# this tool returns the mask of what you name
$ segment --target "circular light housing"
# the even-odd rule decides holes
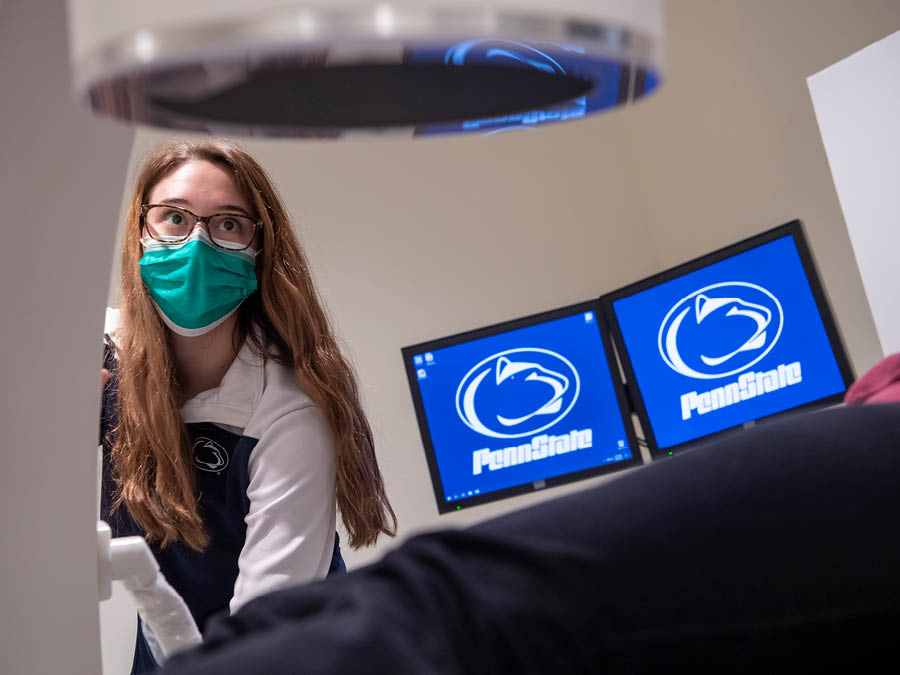
[[[581,117],[640,99],[659,86],[661,68],[661,10],[659,2],[599,2],[567,0],[551,3],[496,1],[489,8],[424,1],[372,5],[348,0],[333,0],[327,6],[306,4],[286,8],[275,2],[219,2],[200,13],[196,3],[159,2],[155,3],[120,2],[114,11],[102,0],[69,0],[75,90],[95,112],[130,122],[177,129],[233,135],[293,137],[338,137],[360,131],[424,135],[463,132],[492,133]]]

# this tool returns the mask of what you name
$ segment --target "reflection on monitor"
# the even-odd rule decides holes
[[[631,422],[627,417],[624,394],[598,303],[594,301],[402,349],[439,510],[442,513],[627,467],[641,462]]]
[[[853,377],[805,240],[800,221],[793,222],[602,297],[629,386],[651,453],[666,454],[725,430],[793,409],[839,401]]]

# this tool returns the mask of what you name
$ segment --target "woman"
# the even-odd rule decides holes
[[[394,535],[396,523],[374,455],[371,431],[361,407],[354,375],[337,346],[283,204],[266,173],[249,155],[226,141],[210,140],[198,143],[169,142],[156,149],[141,167],[128,210],[122,258],[122,304],[114,336],[116,357],[113,375],[105,388],[102,436],[104,444],[103,512],[116,536],[144,535],[151,544],[167,580],[182,595],[202,631],[209,616],[235,610],[251,598],[273,589],[315,579],[343,566],[335,535],[335,507],[339,507],[353,548],[374,544],[380,533]],[[139,629],[134,673],[154,667]]]

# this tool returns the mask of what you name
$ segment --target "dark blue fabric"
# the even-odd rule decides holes
[[[463,529],[415,536],[376,564],[322,582],[269,594],[247,603],[239,612],[209,625],[203,647],[175,656],[162,671],[166,675],[342,674],[499,675],[678,673],[777,673],[878,672],[895,659],[900,613],[900,404],[838,408],[765,424],[637,469],[606,484]]]
[[[166,579],[185,601],[201,631],[210,615],[227,610],[238,574],[238,557],[245,541],[246,525],[244,519],[249,507],[246,490],[249,480],[249,456],[257,440],[236,435],[210,424],[188,424],[188,432],[195,445],[215,444],[217,453],[225,453],[225,465],[219,471],[197,470],[196,476],[201,516],[210,538],[209,546],[201,554],[178,542],[163,548],[151,543],[151,548]],[[142,531],[124,507],[106,516],[114,537],[143,535]]]
[[[338,534],[336,531],[332,558],[327,575],[330,576],[333,574],[342,573],[346,572],[346,565],[341,554],[340,543],[340,539]]]
[[[157,672],[158,667],[143,633],[141,620],[138,618],[136,642],[131,675],[146,675]],[[340,550],[340,541],[338,533],[336,532],[332,559],[327,576],[346,573],[346,566]]]
[[[183,598],[202,633],[211,617],[227,614],[238,573],[238,559],[246,538],[245,518],[250,506],[246,492],[249,484],[249,458],[258,440],[232,433],[212,424],[199,423],[186,425],[194,450],[200,511],[211,543],[201,554],[180,543],[172,544],[163,549],[152,543],[151,548],[167,581]],[[115,487],[110,470],[109,458],[116,421],[116,380],[114,372],[104,391],[101,414],[100,436],[103,447],[103,463],[101,501],[101,514],[110,526],[113,537],[145,535],[124,506],[110,513]],[[133,673],[153,672],[155,664],[142,632],[138,630]],[[347,571],[340,551],[339,538],[336,532],[329,574]]]
[[[131,673],[131,675],[144,675],[157,672],[158,667],[143,633],[141,620],[138,616],[137,627],[136,642]]]

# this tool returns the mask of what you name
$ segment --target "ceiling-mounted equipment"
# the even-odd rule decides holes
[[[461,132],[490,133],[581,117],[642,98],[659,86],[662,66],[662,0],[508,0],[478,3],[461,0],[396,0],[380,4],[350,0],[286,3],[282,0],[219,0],[215,2],[68,0],[74,90],[96,113],[135,123],[200,132],[269,137],[339,137],[353,131],[390,131],[418,135]]]

